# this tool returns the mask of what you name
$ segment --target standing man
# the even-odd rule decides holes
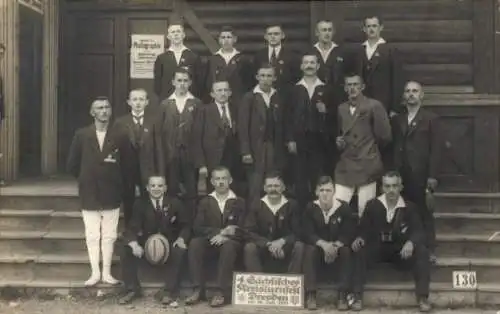
[[[331,177],[325,176],[318,179],[316,190],[317,200],[308,204],[304,212],[304,239],[306,243],[304,262],[304,276],[306,295],[306,307],[311,310],[317,309],[316,299],[318,267],[322,274],[332,273],[332,267],[336,266],[335,271],[339,285],[338,310],[345,312],[348,308],[347,295],[351,286],[351,251],[350,246],[355,236],[357,217],[347,203],[334,198],[334,184]]]
[[[319,68],[318,57],[311,53],[303,56],[301,66],[303,77],[295,86],[288,103],[289,126],[292,130],[292,140],[287,142],[288,150],[293,156],[293,166],[295,190],[299,203],[303,206],[312,200],[316,184],[320,176],[325,175],[327,171],[327,163],[333,162],[329,146],[333,141],[336,128],[336,123],[332,113],[333,109],[326,85],[318,78],[317,73]]]
[[[294,84],[300,79],[299,58],[296,52],[288,48],[282,43],[285,38],[285,34],[281,25],[271,24],[266,29],[264,37],[266,44],[266,48],[258,51],[254,57],[254,68],[253,73],[256,73],[262,64],[267,63],[272,65],[276,71],[276,79],[274,86],[278,91],[280,93],[287,95],[287,93]]]
[[[432,212],[426,204],[426,193],[433,193],[437,186],[437,175],[439,166],[441,138],[438,126],[438,117],[421,106],[424,96],[421,84],[410,80],[405,87],[403,97],[407,112],[399,114],[392,119],[394,154],[394,168],[401,173],[403,181],[403,197],[417,205],[423,224],[426,236],[426,243],[431,254],[431,260],[434,261],[435,238],[434,217]]]
[[[192,156],[193,142],[193,127],[196,116],[201,108],[201,101],[189,92],[189,88],[192,83],[190,74],[187,69],[179,68],[175,71],[172,83],[175,89],[173,93],[161,103],[162,118],[161,127],[161,141],[163,149],[164,161],[164,166],[160,168],[166,170],[167,183],[173,195],[183,195],[187,201],[193,201],[196,197],[196,175]]]
[[[354,271],[353,282],[354,302],[350,308],[355,311],[362,311],[363,290],[366,279],[367,271],[375,262],[388,262],[395,263],[400,266],[407,267],[412,271],[416,287],[417,300],[421,312],[428,312],[432,309],[428,301],[430,280],[430,272],[429,253],[424,243],[424,234],[416,205],[403,199],[400,195],[402,187],[401,176],[396,172],[387,172],[382,179],[382,187],[384,194],[370,201],[367,205],[366,210],[360,222],[359,235],[352,244],[352,248],[355,253],[354,258]]]
[[[185,33],[183,25],[179,24],[172,24],[168,26],[167,33],[167,37],[170,46],[166,51],[158,56],[154,65],[154,89],[161,102],[166,98],[171,95],[174,90],[174,87],[172,83],[175,73],[179,67],[186,69],[194,80],[194,84],[192,84],[190,91],[199,98],[200,96],[202,69],[199,56],[189,49],[184,45]]]
[[[363,30],[366,35],[367,39],[358,49],[355,55],[355,63],[354,67],[356,72],[362,74],[366,87],[365,92],[366,96],[377,100],[382,103],[386,110],[391,116],[398,112],[402,109],[400,104],[404,81],[402,67],[399,58],[397,50],[389,45],[381,36],[384,27],[380,16],[369,16],[364,19],[363,24]]]
[[[336,191],[336,198],[349,203],[356,190],[358,194],[358,211],[361,218],[367,202],[376,196],[377,181],[383,173],[383,164],[380,152],[391,140],[391,126],[386,112],[382,104],[378,101],[367,97],[363,95],[364,85],[362,78],[358,75],[347,75],[345,79],[345,89],[350,100],[340,105],[338,112],[338,121],[340,133],[336,141],[340,153],[340,157],[335,169]]]
[[[250,92],[246,93],[239,107],[239,135],[241,147],[242,162],[246,165],[248,172],[247,177],[249,181],[249,200],[253,201],[260,198],[260,194],[266,173],[273,171],[284,169],[285,161],[285,141],[290,142],[290,135],[286,132],[284,127],[285,121],[285,111],[283,99],[272,86],[276,78],[275,73],[275,69],[269,64],[264,64],[259,67],[256,77],[258,81],[258,85]]]
[[[94,124],[77,130],[70,147],[67,163],[68,172],[77,178],[82,209],[82,215],[85,228],[85,236],[92,274],[89,279],[85,282],[85,286],[93,286],[101,280],[100,259],[100,253],[102,253],[102,279],[105,283],[114,284],[119,283],[111,274],[111,268],[114,245],[117,235],[117,229],[124,188],[122,174],[126,171],[123,161],[125,144],[117,129],[109,124],[112,112],[110,103],[107,98],[101,97],[93,101],[90,110],[90,114],[94,119]]]
[[[4,91],[3,88],[3,80],[1,76],[0,77],[0,127],[3,121],[5,117]],[[4,44],[2,43],[0,43],[0,60],[1,62],[3,58],[5,53],[6,48]],[[0,156],[1,158],[1,154]]]
[[[194,219],[193,230],[194,236],[189,245],[188,254],[189,265],[194,288],[192,295],[185,300],[186,304],[190,305],[198,303],[204,293],[204,262],[218,255],[218,259],[216,279],[216,292],[210,303],[211,307],[219,307],[224,305],[231,290],[233,273],[237,256],[241,249],[244,234],[242,230],[246,207],[245,201],[234,194],[229,187],[232,181],[229,169],[222,167],[216,167],[211,174],[211,182],[214,187],[215,191],[203,198],[200,202]]]
[[[221,48],[215,54],[209,57],[207,75],[204,91],[204,99],[207,103],[211,101],[211,94],[214,81],[225,80],[229,82],[232,93],[230,103],[236,107],[244,93],[248,91],[250,81],[254,79],[251,76],[252,67],[248,58],[234,47],[237,41],[237,37],[234,31],[231,27],[225,26],[221,29],[218,39]],[[233,106],[232,110],[236,112],[237,108]]]
[[[333,103],[337,106],[346,100],[345,92],[343,88],[345,67],[346,62],[343,49],[332,40],[335,34],[335,26],[333,22],[328,20],[321,20],[316,25],[316,35],[319,41],[314,45],[313,50],[317,57],[319,62],[318,76],[331,90]]]
[[[210,181],[209,175],[216,167],[221,166],[228,168],[233,175],[234,179],[233,184],[234,190],[239,196],[244,192],[243,183],[244,176],[241,162],[240,151],[237,134],[236,112],[232,109],[237,107],[230,102],[232,93],[229,82],[225,80],[216,80],[212,85],[211,97],[214,98],[212,102],[204,106],[197,116],[197,120],[194,122],[193,131],[194,144],[193,155],[196,168],[200,177],[204,177]],[[210,190],[211,185],[207,184]]]
[[[171,247],[166,264],[161,265],[162,270],[160,275],[165,282],[164,286],[157,295],[160,302],[165,305],[175,305],[179,288],[179,284],[182,274],[183,266],[191,231],[190,223],[192,219],[191,214],[183,205],[181,201],[176,198],[166,197],[167,185],[164,177],[154,175],[149,178],[147,186],[147,196],[136,200],[133,209],[133,218],[126,231],[124,237],[125,244],[120,258],[123,278],[126,292],[119,300],[119,304],[129,304],[135,299],[141,296],[141,289],[138,274],[139,260],[144,254],[144,245],[149,237],[159,233],[167,238]]]
[[[245,224],[245,229],[249,231],[249,240],[244,247],[244,262],[246,271],[251,272],[262,272],[263,270],[267,272],[283,272],[300,274],[302,270],[302,262],[304,251],[304,245],[300,240],[301,231],[300,226],[301,213],[296,202],[291,199],[287,199],[283,194],[285,187],[284,183],[281,177],[278,173],[267,173],[265,179],[264,188],[266,195],[259,200],[252,202],[248,212]]]
[[[147,92],[143,89],[135,89],[130,91],[127,103],[131,107],[131,112],[121,117],[116,121],[117,125],[120,129],[125,140],[129,142],[128,149],[125,153],[125,157],[124,161],[127,165],[127,170],[124,174],[125,184],[127,190],[124,197],[124,215],[126,226],[131,219],[133,206],[136,196],[143,195],[146,191],[147,182],[149,177],[155,173],[166,173],[159,167],[163,165],[163,158],[158,120],[155,113],[150,110],[148,104],[149,102]]]

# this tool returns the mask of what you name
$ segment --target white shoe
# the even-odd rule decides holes
[[[107,275],[103,275],[102,280],[105,283],[112,285],[116,285],[120,283],[120,281],[116,279],[110,274],[105,274]]]
[[[98,273],[93,273],[90,278],[86,281],[85,281],[84,285],[87,287],[94,286],[101,280],[101,275]]]

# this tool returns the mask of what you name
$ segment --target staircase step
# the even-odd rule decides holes
[[[500,193],[471,193],[467,192],[453,193],[442,193],[436,193],[436,212],[470,213],[495,213],[500,214]]]
[[[443,234],[437,235],[437,242],[436,255],[442,257],[460,257],[471,258],[492,257],[496,257],[500,258],[500,235],[494,237],[487,235]]]
[[[486,234],[491,235],[500,230],[500,214],[490,213],[458,213],[454,212],[450,213],[444,212],[438,212],[434,214],[436,223],[436,231],[439,233],[475,234]]]

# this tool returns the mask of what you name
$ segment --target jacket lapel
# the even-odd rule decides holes
[[[397,123],[399,123],[400,128],[403,135],[404,136],[406,136],[408,131],[408,117],[407,113],[402,113],[404,114],[399,115],[397,119]]]
[[[226,223],[229,217],[233,214],[232,211],[233,206],[232,205],[234,201],[234,199],[230,199],[226,201],[225,206],[223,210],[223,220],[224,224]]]
[[[421,108],[419,108],[419,109],[413,120],[411,122],[408,128],[407,136],[409,136],[413,134],[413,133],[418,127],[422,119]],[[406,120],[407,122],[407,119]]]
[[[210,111],[210,113],[212,117],[211,121],[214,121],[221,130],[224,130],[224,125],[216,103],[213,103],[209,106],[211,106]]]
[[[386,48],[386,44],[379,44],[376,49],[372,57],[369,61],[370,67],[370,73],[373,73],[379,64],[383,54],[384,56],[387,50]]]
[[[257,111],[259,115],[263,120],[264,122],[266,119],[266,112],[267,106],[264,100],[262,95],[259,93],[255,93],[255,106]]]

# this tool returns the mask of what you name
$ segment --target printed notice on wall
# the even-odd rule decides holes
[[[233,280],[233,294],[232,301],[234,305],[268,306],[292,308],[302,308],[304,299],[303,280],[303,275],[276,274],[256,273],[234,273]]]
[[[158,55],[164,52],[164,35],[156,35],[134,34],[131,37],[130,66],[130,77],[133,79],[154,79],[154,64]]]

